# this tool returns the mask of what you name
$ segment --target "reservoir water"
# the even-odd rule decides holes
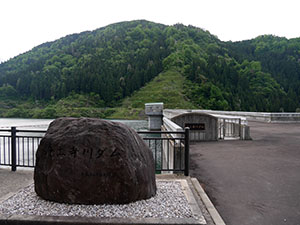
[[[52,119],[32,119],[12,118],[0,118],[0,129],[9,129],[14,126],[18,129],[46,130],[51,122],[54,120]],[[149,123],[145,120],[110,120],[112,121],[119,122],[123,123],[136,130],[137,131],[142,130],[146,130]]]

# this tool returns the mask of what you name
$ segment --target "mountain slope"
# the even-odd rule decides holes
[[[0,105],[13,108],[12,101],[19,100],[44,103],[37,107],[42,109],[50,105],[54,106],[61,99],[67,99],[69,95],[97,96],[102,108],[114,107],[119,109],[128,107],[128,97],[132,96],[130,105],[133,109],[147,101],[164,101],[165,105],[171,105],[171,97],[160,100],[159,94],[152,88],[153,94],[149,92],[146,96],[158,96],[155,98],[142,100],[134,93],[151,81],[159,74],[179,74],[184,77],[184,85],[180,87],[180,93],[186,101],[172,107],[191,107],[226,110],[263,111],[295,111],[300,109],[300,48],[299,39],[287,39],[270,36],[262,36],[252,40],[241,42],[222,42],[209,32],[195,27],[178,24],[171,26],[162,25],[143,20],[113,24],[96,30],[67,36],[56,41],[43,44],[0,65]],[[58,112],[57,116],[64,115]],[[143,92],[137,92],[143,96]],[[59,110],[64,112],[69,110]]]
[[[145,117],[144,111],[145,107],[145,103],[158,102],[164,102],[164,108],[184,108],[191,109],[195,108],[194,104],[188,100],[183,92],[185,83],[186,83],[186,78],[176,70],[169,70],[161,73],[150,82],[148,83],[138,91],[134,92],[132,96],[125,98],[121,106],[122,107],[114,108],[115,112],[108,118],[116,118],[137,119]]]
[[[85,32],[78,34],[70,35],[53,42],[43,44],[26,53],[0,65],[0,87],[6,84],[12,85],[20,96],[31,97],[35,99],[58,99],[68,96],[73,90],[77,93],[89,93],[93,92],[99,94],[104,101],[109,105],[130,94],[141,87],[147,82],[157,75],[162,69],[162,60],[167,54],[167,50],[164,45],[162,31],[165,26],[144,21],[134,21],[130,22],[114,24],[91,32]]]

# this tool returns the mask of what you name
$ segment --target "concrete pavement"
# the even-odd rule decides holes
[[[300,225],[300,124],[275,124],[251,122],[250,125],[252,141],[231,141],[203,142],[196,144],[191,144],[190,148],[191,158],[191,176],[196,177],[199,181],[223,218],[226,224],[231,225]]]
[[[12,195],[19,191],[21,189],[33,183],[33,169],[20,169],[19,167],[17,172],[14,172],[10,171],[10,167],[0,167],[0,202],[8,198]]]

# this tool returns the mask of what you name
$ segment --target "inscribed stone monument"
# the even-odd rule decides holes
[[[140,136],[132,129],[123,124],[99,119],[85,118],[59,118],[52,122],[49,127],[45,136],[42,140],[38,148],[36,155],[36,165],[34,173],[35,192],[41,197],[47,200],[66,203],[89,204],[123,204],[143,199],[148,199],[156,194],[155,171],[155,167],[152,152],[146,145]]]

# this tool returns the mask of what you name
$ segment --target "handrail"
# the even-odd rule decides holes
[[[21,130],[17,129],[14,131],[18,132],[27,133],[25,132],[32,133],[45,133],[48,131],[44,130]],[[0,129],[0,132],[11,132],[11,129]]]
[[[11,132],[11,129],[0,129],[0,132]]]
[[[44,130],[16,130],[16,132],[20,132],[24,133],[28,132],[29,133],[45,133],[48,131]]]

